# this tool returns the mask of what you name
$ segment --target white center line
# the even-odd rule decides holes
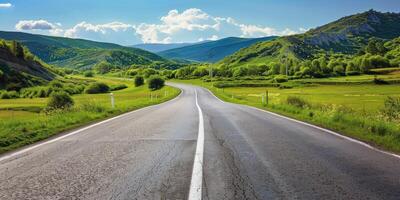
[[[199,121],[198,136],[196,150],[194,161],[192,174],[190,187],[189,196],[188,200],[201,200],[202,198],[202,189],[203,163],[204,141],[204,124],[202,111],[198,103],[197,90],[195,90],[196,101],[196,105],[198,109],[199,117]]]

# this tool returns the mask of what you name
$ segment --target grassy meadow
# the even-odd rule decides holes
[[[43,111],[47,104],[48,98],[28,98],[6,99],[0,99],[0,153],[4,152],[47,138],[63,131],[69,130],[86,124],[121,114],[126,112],[167,101],[177,96],[180,92],[178,89],[166,86],[159,90],[151,92],[146,85],[134,88],[132,80],[106,77],[92,77],[94,78],[72,77],[75,79],[82,79],[102,82],[111,86],[113,85],[126,84],[128,88],[113,92],[115,100],[115,108],[111,107],[110,94],[79,94],[71,96],[76,104],[68,110]]]
[[[400,123],[399,119],[390,119],[384,115],[385,101],[389,96],[394,97],[400,97],[400,84],[377,85],[370,82],[376,77],[368,75],[362,75],[362,76],[301,80],[309,84],[298,84],[298,80],[290,81],[286,84],[294,86],[285,89],[277,87],[235,87],[216,88],[217,82],[205,82],[199,79],[187,80],[174,80],[177,82],[199,85],[208,88],[217,96],[223,100],[229,102],[253,106],[304,121],[339,132],[345,135],[358,139],[387,150],[400,153]],[[357,81],[357,83],[337,84],[338,81],[342,81],[349,78],[355,80],[362,80],[363,82]],[[386,80],[394,77],[391,76],[380,76]],[[266,92],[268,92],[268,105],[265,100]],[[327,82],[330,84],[318,84],[321,82]]]

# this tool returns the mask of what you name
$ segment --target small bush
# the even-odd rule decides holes
[[[293,96],[288,96],[286,102],[290,105],[292,105],[299,108],[303,108],[310,107],[308,102],[307,102],[303,99],[299,97]]]
[[[136,76],[134,81],[135,87],[138,87],[144,84],[144,78],[141,76]]]
[[[85,90],[85,93],[89,94],[93,94],[104,93],[108,92],[110,89],[108,85],[104,83],[94,83],[90,84]]]
[[[395,97],[389,96],[385,99],[384,103],[384,107],[382,110],[383,115],[390,119],[391,120],[399,120],[400,118],[400,97]]]
[[[50,87],[55,88],[63,88],[64,87],[62,83],[56,80],[50,82]]]
[[[3,91],[5,92],[0,93],[0,99],[10,99],[10,97],[7,91]]]
[[[47,106],[48,109],[64,109],[72,107],[74,105],[74,101],[73,100],[68,93],[60,91],[56,92],[53,92],[50,96]]]
[[[110,88],[111,91],[115,91],[124,89],[128,87],[128,86],[125,85],[125,84],[122,84],[118,85],[112,85]]]
[[[14,91],[5,91],[0,94],[0,99],[12,99],[19,98],[19,96],[18,92]]]
[[[84,71],[84,76],[87,77],[93,77],[94,75],[92,71],[86,71],[85,73]]]
[[[150,90],[156,90],[161,89],[165,84],[165,80],[158,76],[152,76],[148,81],[149,86],[148,86]]]
[[[286,76],[278,76],[274,78],[274,81],[278,83],[281,83],[289,81],[288,80]]]

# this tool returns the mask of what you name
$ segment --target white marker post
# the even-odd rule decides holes
[[[115,104],[114,97],[113,93],[110,93],[111,105],[113,109],[115,108]]]
[[[261,102],[263,106],[264,104],[264,96],[265,95],[261,94]]]

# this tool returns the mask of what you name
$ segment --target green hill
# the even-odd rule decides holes
[[[231,67],[247,65],[275,63],[280,63],[284,60],[291,63],[287,65],[295,65],[308,60],[310,61],[325,56],[329,62],[329,57],[335,56],[344,57],[348,56],[361,55],[369,42],[373,39],[382,41],[380,44],[400,36],[400,13],[383,13],[372,10],[366,12],[345,17],[333,22],[311,30],[303,34],[283,37],[270,41],[258,43],[243,49],[230,56],[223,59],[218,64],[225,67]],[[296,72],[296,69],[291,70]]]
[[[47,83],[49,81],[53,80],[56,76],[52,68],[48,66],[38,59],[19,43],[15,42],[0,40],[0,89],[14,90],[18,90],[23,87],[38,85]]]
[[[20,42],[24,45],[29,48],[31,52],[47,63],[64,67],[79,68],[90,68],[94,65],[100,62],[105,61],[109,62],[110,64],[122,67],[134,64],[150,64],[155,61],[165,61],[165,59],[157,55],[150,52],[135,48],[121,46],[116,44],[98,42],[80,39],[75,39],[40,35],[17,32],[10,32],[0,31],[0,38],[8,40],[15,40]]]
[[[201,62],[215,62],[237,51],[242,48],[247,47],[255,43],[263,41],[268,41],[273,39],[277,37],[271,36],[273,37],[255,38],[244,38],[230,37],[215,41],[210,41],[202,43],[196,44],[174,49],[172,49],[165,51],[159,52],[159,55],[172,59],[180,59],[196,61]]]

